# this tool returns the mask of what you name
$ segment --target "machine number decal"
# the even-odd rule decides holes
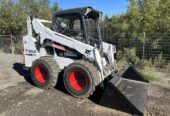
[[[29,53],[36,53],[36,50],[25,49],[26,52]]]

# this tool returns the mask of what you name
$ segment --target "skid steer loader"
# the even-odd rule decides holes
[[[100,102],[100,104],[107,107],[114,108],[114,103],[118,109],[123,107],[128,112],[139,115],[143,115],[144,109],[144,105],[146,98],[147,89],[149,84],[147,80],[143,78],[141,74],[130,65],[126,66],[120,70],[117,69],[116,62],[114,56],[116,52],[116,46],[103,42],[102,39],[100,29],[100,21],[102,13],[96,10],[91,7],[84,7],[82,8],[78,8],[66,10],[59,11],[54,14],[52,22],[31,17],[27,17],[27,26],[28,34],[23,37],[23,55],[25,67],[31,68],[31,77],[35,85],[40,88],[47,89],[56,85],[58,78],[58,74],[62,71],[64,71],[63,77],[61,77],[68,92],[72,95],[78,98],[87,98],[94,93],[96,87],[105,80],[107,80]],[[52,29],[48,28],[44,23],[52,23]]]

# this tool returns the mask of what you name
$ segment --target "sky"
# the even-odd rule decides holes
[[[126,12],[128,7],[128,0],[50,0],[50,7],[52,7],[55,2],[57,2],[60,8],[65,9],[80,7],[87,6],[91,6],[96,9],[103,12],[104,16],[106,14],[110,17],[114,15],[118,15],[122,14]]]

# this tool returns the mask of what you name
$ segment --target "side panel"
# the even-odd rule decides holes
[[[102,41],[103,47],[104,54],[105,53],[110,56],[108,57],[111,57],[113,63],[115,59],[114,60],[114,55],[116,52],[116,47],[114,45],[103,42]]]
[[[31,67],[32,66],[32,62],[39,58],[40,56],[40,55],[36,48],[35,43],[36,39],[34,38],[30,35],[27,35],[23,37],[24,53],[23,51],[24,55],[23,53],[24,56],[25,64],[26,67]]]
[[[114,45],[103,42],[102,45],[103,43],[103,50],[105,54],[106,54],[108,59],[109,59],[109,65],[110,63],[113,68],[114,69],[116,69],[117,68],[116,61],[114,57],[114,55],[116,52],[116,47]]]
[[[58,64],[60,68],[60,69],[64,69],[66,67],[70,64],[76,61],[77,60],[75,60],[68,58],[63,57],[55,56],[55,60]]]

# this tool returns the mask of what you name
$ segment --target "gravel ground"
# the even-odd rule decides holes
[[[59,115],[63,116],[67,115],[72,116],[87,115],[104,116],[102,115],[123,116],[129,116],[130,114],[100,106],[94,99],[98,97],[93,95],[90,99],[80,100],[75,98],[69,95],[61,85],[59,85],[55,88],[48,90],[42,90],[35,87],[31,84],[30,75],[30,71],[23,71],[21,63],[20,65],[21,60],[21,56],[16,55],[6,54],[0,53],[0,116],[37,116],[45,116],[49,115],[50,116]],[[170,115],[170,87],[168,84],[164,85],[160,84],[151,84],[148,93],[148,101],[146,105],[146,109],[145,114],[147,116],[166,116]]]

